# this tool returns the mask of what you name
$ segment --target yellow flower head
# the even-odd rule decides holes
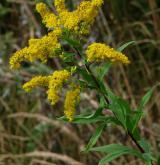
[[[50,79],[49,76],[37,76],[33,78],[28,82],[23,85],[23,89],[28,92],[32,90],[34,88],[38,86],[48,86],[49,80]]]
[[[39,2],[36,6],[36,9],[40,14],[43,20],[43,21],[46,25],[46,27],[50,28],[54,28],[52,27],[56,28],[58,25],[58,19],[56,15],[51,11],[50,11],[46,5],[47,4],[41,2],[40,4]]]
[[[124,64],[129,64],[130,62],[127,56],[126,56],[120,52],[119,52],[108,46],[104,44],[98,43],[94,43],[90,45],[89,45],[86,51],[87,59],[90,62],[98,61],[96,62],[107,60],[111,60],[113,62],[120,62]]]
[[[80,96],[79,97],[80,93],[80,88],[78,85],[76,88],[67,92],[65,101],[64,106],[64,113],[67,119],[71,122],[74,118],[75,113],[76,109],[75,110],[77,102],[79,102]]]
[[[55,0],[54,3],[56,9],[59,14],[65,11],[67,11],[66,7],[65,6],[65,0]]]
[[[27,61],[32,62],[38,59],[42,61],[42,62],[46,62],[49,57],[53,57],[57,54],[55,54],[55,50],[59,49],[60,47],[60,45],[58,41],[57,35],[60,35],[61,32],[58,30],[56,30],[51,32],[47,35],[42,37],[43,38],[37,39],[30,39],[29,42],[29,46],[22,49],[13,54],[13,55],[10,59],[10,66],[12,69],[16,69],[19,68],[22,61]]]
[[[24,48],[20,50],[19,50],[12,55],[9,61],[10,67],[12,69],[18,69],[20,67],[21,63],[21,62],[26,60],[28,55],[29,55],[29,52],[27,47]]]
[[[95,7],[100,7],[103,3],[104,0],[92,0],[92,5],[97,6]]]
[[[60,71],[55,71],[50,77],[49,85],[48,88],[49,88],[47,94],[48,94],[48,98],[51,102],[52,105],[56,104],[58,102],[59,98],[59,92],[62,88],[63,83],[68,80],[71,74],[67,70],[64,70]]]
[[[74,32],[83,34],[88,33],[88,30],[90,26],[93,22],[98,12],[98,8],[102,5],[103,1],[104,0],[99,0],[85,1],[81,2],[77,9],[71,12],[70,13],[67,9],[66,11],[64,0],[55,0],[55,5],[57,10],[59,14],[59,21],[61,26],[69,30],[73,30]]]
[[[104,0],[93,0],[91,1],[85,1],[81,2],[77,9],[77,13],[79,16],[80,20],[81,20],[88,23],[89,24],[93,23],[94,19],[97,15],[99,7],[102,5],[103,1]]]

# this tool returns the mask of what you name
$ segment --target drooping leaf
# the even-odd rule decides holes
[[[96,112],[92,114],[87,116],[81,115],[79,115],[75,116],[73,121],[72,122],[72,123],[79,124],[87,124],[101,122],[105,122],[106,124],[108,123],[119,124],[119,123],[114,117],[110,116],[101,116],[103,115],[97,116],[97,113],[100,113],[96,111]],[[64,116],[61,117],[57,119],[61,120],[65,122],[68,122],[68,119]]]
[[[128,154],[129,154],[128,151],[116,151],[118,152],[113,152],[109,154],[103,158],[99,161],[98,165],[106,165],[107,162],[110,162],[115,159],[123,155]]]
[[[105,165],[105,163],[112,161],[112,160],[117,158],[122,155],[127,154],[128,154],[139,157],[139,158],[143,159],[143,158],[142,154],[138,151],[129,147],[119,144],[111,144],[109,145],[108,145],[100,147],[95,147],[90,149],[90,151],[93,151],[100,152],[108,154],[108,155],[103,158],[99,163],[99,165]]]
[[[126,48],[131,45],[137,43],[135,41],[132,41],[128,42],[124,44],[117,49],[117,51],[121,52]]]

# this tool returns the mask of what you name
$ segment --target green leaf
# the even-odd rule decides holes
[[[98,89],[96,87],[92,85],[87,83],[86,81],[80,80],[78,79],[77,81],[79,85],[83,88],[96,89]]]
[[[116,152],[112,152],[114,153],[109,154],[103,158],[102,158],[98,164],[99,165],[106,165],[107,162],[110,162],[115,159],[125,154],[128,154],[128,151],[120,151],[122,152],[118,151]]]
[[[133,112],[135,113],[133,114],[131,119],[132,123],[132,128],[131,132],[133,133],[134,132],[136,128],[144,113],[142,112],[144,111],[140,111],[138,110]]]
[[[52,8],[53,7],[53,3],[52,0],[46,0],[43,2],[47,2],[45,3],[49,5],[48,6]]]
[[[155,87],[154,87],[150,89],[144,96],[141,100],[137,110],[135,111],[131,119],[132,121],[133,126],[132,127],[132,132],[131,130],[132,134],[134,132],[136,128],[144,113],[143,114],[143,109],[146,104],[147,104],[153,93],[153,91]]]
[[[78,49],[80,52],[82,50],[82,46],[80,42],[78,40],[66,37],[67,36],[65,36],[64,35],[62,39],[68,44],[72,47]]]
[[[117,49],[117,51],[121,52],[126,48],[131,45],[137,43],[135,41],[132,41],[128,42],[124,44]]]
[[[142,148],[143,148],[146,153],[149,153],[150,151],[150,145],[147,140],[143,139],[139,140],[138,142]]]
[[[94,89],[96,86],[96,85],[91,75],[90,76],[90,72],[89,74],[85,69],[81,68],[77,68],[77,71],[81,74],[83,78],[87,83],[88,85],[93,87]]]
[[[119,124],[119,123],[114,117],[110,116],[103,116],[98,114],[101,112],[97,111],[96,112],[92,114],[87,116],[81,115],[79,115],[75,116],[73,121],[72,122],[72,123],[81,124],[87,124],[101,122],[105,122],[106,124],[108,123]],[[68,119],[64,116],[61,117],[57,119],[61,120],[65,122],[68,122]]]
[[[105,165],[105,163],[112,161],[112,160],[117,158],[122,155],[127,154],[128,154],[139,157],[139,158],[143,159],[143,158],[142,154],[138,151],[126,146],[119,144],[111,144],[109,145],[108,145],[100,147],[95,147],[90,149],[89,151],[93,151],[100,152],[108,154],[108,155],[103,158],[99,163],[99,165]]]
[[[95,118],[91,116],[93,115],[86,116],[80,115],[76,115],[78,116],[75,116],[73,121],[72,122],[72,123],[79,124],[87,124],[99,122],[105,121],[107,119],[103,116],[99,116]],[[65,122],[68,122],[68,119],[64,116],[61,117],[57,119],[61,120]]]
[[[143,153],[142,155],[144,160],[147,162],[152,162],[150,161],[155,160],[155,158],[150,154],[152,153]]]
[[[140,102],[140,104],[138,108],[140,110],[142,110],[146,104],[147,104],[153,93],[153,91],[155,87],[152,88],[148,90],[148,91],[143,97]]]
[[[124,100],[120,98],[116,97],[112,97],[111,101],[112,101],[110,105],[109,104],[109,109],[111,109],[116,117],[120,122],[125,129],[127,130],[127,124],[126,126],[127,120],[127,114],[130,113],[130,108],[127,102]]]
[[[141,100],[137,110],[132,119],[133,121],[133,127],[132,132],[134,132],[134,130],[137,126],[143,115],[143,111],[142,111],[144,107],[148,102],[150,99],[152,95],[154,90],[159,84],[156,85],[150,89],[148,91],[143,97]]]
[[[74,60],[74,56],[77,54],[73,53],[63,52],[61,56],[64,62],[73,62]]]
[[[110,68],[112,64],[111,62],[108,62],[106,63],[101,67],[98,69],[98,79],[101,81],[103,81],[104,76],[106,75]]]
[[[128,117],[131,113],[131,109],[130,106],[127,101],[121,98],[116,96],[111,90],[107,88],[106,92],[105,90],[105,95],[107,95],[108,99],[109,97],[110,103],[109,108],[114,114],[123,127],[127,130],[127,127]]]
[[[83,151],[89,151],[89,149],[95,145],[98,139],[102,133],[103,130],[105,126],[105,124],[100,125],[97,129],[96,129],[94,134],[93,135],[90,139],[89,142]]]

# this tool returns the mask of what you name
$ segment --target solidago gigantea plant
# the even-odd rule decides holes
[[[138,124],[143,114],[142,110],[152,94],[154,88],[148,91],[146,95],[142,99],[137,109],[133,111],[129,104],[123,99],[115,95],[106,85],[103,80],[103,79],[110,67],[116,63],[120,63],[126,65],[130,64],[130,61],[127,56],[122,53],[122,50],[134,42],[126,43],[117,50],[116,50],[105,44],[101,43],[91,43],[84,51],[83,46],[84,43],[83,36],[89,33],[89,30],[94,21],[94,20],[98,13],[98,9],[102,6],[104,0],[89,0],[81,2],[77,8],[77,9],[71,12],[66,8],[64,0],[54,0],[54,6],[56,10],[55,14],[47,7],[45,3],[39,3],[36,5],[36,9],[41,16],[43,22],[49,30],[48,34],[47,34],[41,38],[33,38],[29,40],[28,46],[14,53],[10,59],[10,68],[14,69],[18,69],[23,61],[34,62],[35,60],[39,60],[45,64],[50,58],[59,57],[63,63],[64,69],[55,71],[50,75],[39,75],[34,77],[23,85],[23,89],[29,92],[34,88],[39,86],[46,88],[46,93],[51,104],[54,105],[58,102],[62,94],[64,87],[66,88],[64,106],[64,116],[60,118],[62,121],[85,124],[98,122],[99,125],[89,142],[83,151],[86,152],[92,151],[105,153],[106,155],[98,164],[102,165],[122,155],[129,154],[137,157],[143,160],[147,164],[153,164],[154,158],[151,152],[149,143],[140,136],[140,131],[138,128]],[[111,144],[100,147],[93,147],[100,136],[102,132],[109,123],[111,123],[122,127],[131,138],[137,146],[135,149],[121,144]],[[96,111],[87,116],[81,115],[76,115],[76,107],[80,100],[80,93],[84,91],[88,88],[91,90],[96,90],[99,98],[99,107]],[[102,113],[106,108],[112,111],[113,115],[107,116]],[[92,70],[93,65],[98,68],[97,64],[101,63],[101,68],[97,71],[96,69]],[[66,44],[70,47],[69,53],[65,50]]]

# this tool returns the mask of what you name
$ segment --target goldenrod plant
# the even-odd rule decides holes
[[[37,12],[41,15],[43,22],[48,29],[48,34],[40,38],[33,38],[29,40],[28,46],[14,53],[10,59],[10,69],[19,69],[22,62],[26,61],[31,62],[38,60],[45,63],[52,58],[59,58],[62,63],[63,69],[55,71],[49,75],[38,75],[23,85],[23,89],[29,93],[35,87],[45,87],[48,99],[53,106],[64,96],[64,116],[58,118],[63,121],[78,124],[98,123],[99,125],[89,142],[83,150],[83,152],[87,153],[91,151],[94,152],[101,152],[107,154],[104,158],[100,160],[99,165],[103,165],[122,155],[126,155],[126,154],[135,156],[139,158],[147,165],[151,165],[155,161],[156,163],[156,158],[151,151],[150,145],[145,139],[141,137],[139,127],[138,129],[138,124],[143,115],[143,108],[149,100],[155,87],[149,90],[146,95],[142,98],[137,109],[132,109],[128,102],[122,98],[114,94],[105,83],[104,78],[111,67],[119,63],[127,66],[131,62],[128,57],[121,52],[128,46],[134,42],[126,43],[119,48],[115,49],[103,43],[92,43],[85,48],[86,42],[85,44],[84,36],[89,34],[89,31],[98,13],[99,9],[103,4],[103,0],[87,0],[80,3],[76,10],[70,12],[66,7],[65,0],[54,0],[55,14],[44,2],[37,3],[36,8]],[[126,133],[137,146],[134,148],[118,143],[116,144],[110,144],[99,147],[94,147],[98,139],[109,123],[122,127]],[[79,114],[76,112],[76,108],[80,103],[80,94],[87,89],[96,91],[99,102],[99,107],[96,111],[89,115]],[[102,111],[106,109],[112,112],[111,115],[105,115]],[[65,50],[67,45],[70,51]]]

